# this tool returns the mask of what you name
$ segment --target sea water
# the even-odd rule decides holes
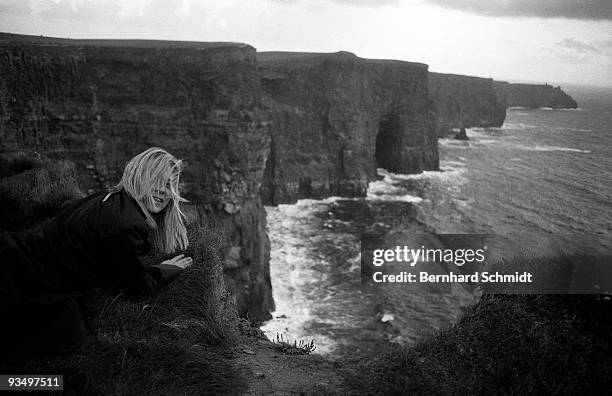
[[[329,198],[324,200],[301,200],[295,204],[267,208],[271,253],[270,267],[276,308],[273,319],[263,327],[271,338],[280,333],[291,339],[314,340],[319,352],[334,357],[357,355],[378,350],[389,343],[412,344],[433,331],[456,322],[465,308],[477,300],[479,293],[458,287],[447,294],[382,294],[363,291],[360,284],[360,236],[363,231],[433,233],[465,233],[551,235],[562,244],[565,253],[586,253],[609,254],[612,250],[612,89],[573,87],[569,90],[581,107],[573,110],[530,109],[510,108],[502,128],[468,128],[469,140],[440,139],[440,171],[429,171],[414,175],[394,174],[379,168],[380,180],[370,182],[367,197],[358,199]]]

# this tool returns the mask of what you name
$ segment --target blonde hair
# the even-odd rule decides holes
[[[153,238],[153,245],[160,252],[169,253],[174,251],[178,248],[185,249],[188,245],[187,231],[185,225],[185,214],[180,210],[179,203],[187,201],[179,196],[179,179],[182,168],[182,162],[166,151],[157,147],[148,149],[132,158],[126,165],[122,178],[118,185],[113,188],[112,192],[117,192],[123,188],[139,205],[146,217],[147,222],[154,231]],[[153,191],[164,188],[170,179],[171,200],[159,214],[152,216],[146,208],[147,205],[153,206]]]

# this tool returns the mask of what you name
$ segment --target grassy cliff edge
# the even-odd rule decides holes
[[[612,347],[611,343],[612,319],[609,297],[590,295],[484,295],[478,303],[469,308],[458,323],[434,334],[412,347],[393,346],[361,367],[362,374],[356,384],[371,394],[598,394],[612,391]]]

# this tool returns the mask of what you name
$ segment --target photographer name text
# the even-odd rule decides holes
[[[423,271],[416,273],[403,271],[395,274],[386,274],[382,272],[375,272],[372,276],[374,282],[379,283],[532,283],[532,274],[528,272],[516,272],[513,274],[504,274],[497,272],[477,272],[470,274],[456,274],[452,272],[445,274],[433,274]]]

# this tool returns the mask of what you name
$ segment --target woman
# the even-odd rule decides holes
[[[183,214],[180,209],[179,180],[182,162],[161,148],[150,148],[130,160],[126,166],[121,181],[111,191],[95,194],[72,203],[38,233],[19,237],[5,233],[0,240],[0,312],[4,318],[10,318],[8,336],[1,337],[0,345],[6,350],[20,351],[55,352],[73,349],[84,341],[85,329],[83,317],[74,297],[99,285],[108,286],[132,298],[142,298],[150,295],[177,276],[181,271],[192,264],[192,258],[180,255],[154,266],[145,267],[138,257],[150,251],[150,241],[157,252],[170,253],[188,246]]]

